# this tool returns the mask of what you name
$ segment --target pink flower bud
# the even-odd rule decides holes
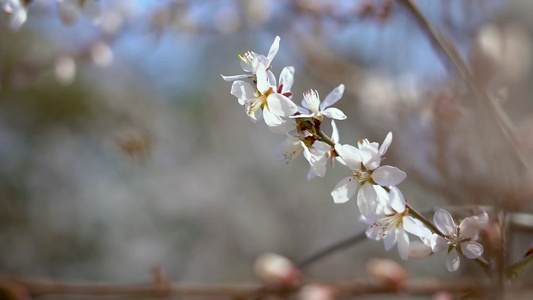
[[[256,276],[267,286],[278,288],[293,288],[298,286],[300,282],[300,278],[301,274],[297,267],[288,259],[277,254],[271,253],[265,253],[257,259],[254,265],[254,271]]]
[[[367,262],[366,267],[368,274],[376,281],[384,285],[394,286],[398,288],[401,288],[409,277],[409,274],[405,268],[395,261],[390,259],[372,259]]]
[[[310,284],[303,287],[299,293],[297,297],[301,300],[332,300],[336,299],[334,290],[328,286],[321,284]]]

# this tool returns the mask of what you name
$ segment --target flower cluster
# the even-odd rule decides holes
[[[450,272],[458,269],[461,255],[471,259],[478,259],[483,253],[483,247],[478,241],[481,230],[489,223],[487,213],[466,218],[457,225],[449,213],[441,209],[435,212],[433,224],[412,209],[397,186],[408,177],[405,172],[396,167],[382,164],[394,136],[390,131],[381,144],[363,139],[358,141],[357,146],[341,143],[335,120],[345,120],[346,116],[339,108],[330,107],[342,98],[344,91],[344,85],[340,85],[334,89],[321,101],[317,90],[309,90],[303,94],[303,99],[300,107],[294,103],[291,89],[294,82],[294,67],[283,67],[278,82],[272,70],[272,62],[279,49],[280,38],[276,37],[267,56],[250,51],[239,56],[244,74],[231,76],[221,76],[225,81],[233,81],[231,92],[245,109],[246,114],[255,122],[262,118],[267,125],[286,136],[285,140],[276,148],[276,160],[288,163],[302,152],[309,164],[308,179],[325,176],[328,161],[333,165],[335,159],[348,168],[349,176],[341,180],[334,188],[331,195],[335,203],[345,203],[355,196],[360,215],[360,220],[368,224],[366,234],[369,239],[384,241],[385,250],[389,250],[396,244],[401,258],[406,260],[410,257],[424,257],[447,249],[448,255],[445,265]],[[330,118],[333,131],[330,138],[320,129],[325,117]],[[411,241],[409,233],[420,239]]]

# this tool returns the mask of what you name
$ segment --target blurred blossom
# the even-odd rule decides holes
[[[236,31],[240,27],[241,23],[240,17],[237,10],[233,7],[226,7],[221,9],[216,13],[214,21],[216,27],[219,32],[224,33],[230,33]]]
[[[24,4],[19,0],[0,0],[0,5],[4,11],[8,14],[9,18],[9,24],[12,29],[17,30],[26,22],[27,18],[27,10]]]
[[[267,22],[271,18],[272,10],[272,0],[256,0],[254,1],[250,1],[246,2],[246,18],[249,24],[256,26],[260,26]]]
[[[118,31],[124,22],[124,17],[119,13],[113,10],[109,10],[104,13],[102,18],[101,27],[104,32],[108,34],[112,34]]]
[[[91,57],[94,63],[100,67],[106,67],[110,65],[112,63],[113,59],[113,53],[110,47],[105,43],[101,41],[94,44],[91,48]]]
[[[68,85],[72,83],[76,75],[76,64],[72,57],[64,56],[57,59],[55,63],[55,71],[56,77],[59,83],[63,85]]]
[[[336,299],[334,291],[329,287],[325,285],[321,284],[308,284],[302,288],[298,295],[298,299],[303,300],[332,300]]]
[[[57,0],[57,4],[59,15],[64,25],[70,25],[77,21],[81,13],[81,4],[79,0]]]

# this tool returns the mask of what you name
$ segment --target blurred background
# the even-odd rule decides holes
[[[457,50],[517,136],[518,146],[507,143],[493,118],[434,46],[408,10],[397,1],[379,0],[340,1],[308,0],[97,1],[93,0],[0,0],[0,271],[65,279],[123,282],[149,281],[152,267],[164,268],[172,279],[205,282],[248,281],[253,278],[251,265],[259,254],[273,251],[297,260],[321,248],[365,229],[358,219],[356,203],[334,204],[329,193],[348,172],[341,164],[329,169],[324,179],[306,180],[308,165],[303,156],[288,164],[274,162],[274,149],[284,139],[261,123],[253,124],[230,93],[231,84],[219,76],[241,74],[238,55],[248,50],[266,54],[276,34],[282,41],[272,69],[276,75],[288,64],[296,67],[293,101],[300,103],[304,91],[313,88],[323,97],[343,82],[347,90],[337,105],[349,118],[337,123],[342,143],[354,144],[363,137],[381,143],[390,130],[395,135],[385,163],[404,169],[409,177],[399,186],[410,202],[422,212],[436,205],[478,204],[531,213],[533,188],[528,170],[533,148],[532,53],[533,1],[470,0],[415,1],[425,16]],[[370,257],[388,257],[401,261],[395,249],[386,253],[381,242],[368,241],[314,264],[306,273],[314,278],[335,279],[365,276],[364,263]],[[444,252],[425,260],[402,262],[415,276],[451,276],[444,266]],[[526,219],[509,240],[511,261],[520,258],[532,241],[531,223]],[[472,261],[463,260],[461,273],[478,274],[482,270]],[[479,210],[454,209],[456,219],[467,216]]]

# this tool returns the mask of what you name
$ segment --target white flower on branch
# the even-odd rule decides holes
[[[266,56],[250,51],[245,52],[243,55],[239,55],[241,68],[248,73],[238,75],[234,75],[230,76],[221,75],[223,79],[227,81],[231,81],[248,78],[253,78],[257,72],[260,64],[259,62],[263,63],[266,70],[269,71],[271,62],[277,53],[279,49],[280,37],[277,35],[267,55]]]
[[[335,149],[344,162],[351,170],[351,175],[341,180],[334,189],[331,194],[335,203],[343,203],[348,201],[353,195],[357,194],[357,203],[362,214],[365,215],[371,214],[373,210],[373,204],[376,200],[377,195],[373,185],[377,184],[383,186],[394,186],[402,182],[406,177],[406,173],[395,167],[386,165],[380,166],[383,155],[387,152],[389,146],[392,141],[392,134],[390,131],[381,146],[376,142],[371,143],[366,140],[360,141],[357,148],[347,144],[346,145],[336,144]]]
[[[294,70],[294,67],[287,67],[282,70],[280,77],[280,83],[279,88],[276,84],[274,76],[269,77],[267,73],[266,66],[260,61],[257,68],[257,90],[249,83],[239,80],[234,81],[231,91],[231,94],[237,97],[240,104],[245,106],[247,114],[254,122],[263,117],[267,125],[272,127],[282,125],[285,121],[281,117],[289,117],[298,111],[297,107],[288,97],[292,96],[289,89],[292,87]]]
[[[447,269],[451,272],[456,271],[460,265],[460,253],[470,259],[478,259],[483,253],[484,249],[482,245],[474,241],[478,239],[479,232],[488,224],[488,214],[485,212],[476,216],[468,217],[464,219],[457,225],[450,213],[442,209],[438,209],[434,215],[434,221],[435,225],[445,236],[443,237],[437,234],[433,234],[431,238],[431,248],[434,253],[448,249],[448,253],[445,264]]]
[[[341,84],[330,92],[326,97],[322,103],[320,100],[319,95],[316,90],[310,90],[303,94],[304,99],[302,101],[302,106],[306,109],[303,109],[301,114],[293,117],[297,118],[316,118],[322,120],[323,116],[339,120],[343,120],[347,118],[345,114],[341,110],[334,108],[329,107],[337,102],[342,96],[344,92],[344,86],[345,85]]]
[[[418,236],[424,233],[428,230],[423,223],[408,215],[409,211],[406,207],[406,203],[402,193],[397,187],[391,187],[389,194],[383,187],[376,186],[375,189],[377,193],[377,201],[373,202],[373,211],[367,214],[363,214],[361,219],[369,225],[366,234],[368,238],[375,240],[384,240],[385,250],[390,250],[396,243],[398,246],[398,251],[401,258],[405,260],[409,259],[410,249],[410,241],[407,232],[414,234]]]

